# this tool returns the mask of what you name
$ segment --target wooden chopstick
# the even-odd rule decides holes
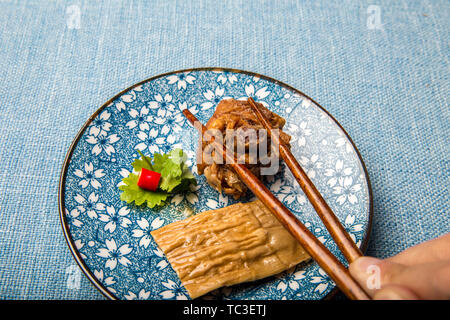
[[[322,196],[293,155],[289,148],[285,145],[281,139],[277,139],[281,156],[287,165],[318,214],[327,229],[348,262],[350,263],[362,256],[362,253],[340,222],[334,213],[323,198]],[[272,128],[270,123],[263,113],[260,110],[252,98],[248,98],[248,101],[256,115],[267,131],[269,136],[272,137]]]
[[[287,209],[253,173],[242,164],[236,162],[233,155],[228,152],[225,146],[215,140],[211,141],[216,151],[221,151],[226,163],[230,165],[248,187],[266,206],[288,230],[319,265],[331,278],[347,297],[351,299],[366,300],[371,299],[353,278],[345,266]],[[204,125],[199,122],[196,118],[189,110],[185,109],[183,113],[186,117],[198,130],[203,137],[207,129]]]

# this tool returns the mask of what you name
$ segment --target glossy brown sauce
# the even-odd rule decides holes
[[[205,126],[208,129],[215,129],[221,131],[225,142],[228,137],[227,130],[241,130],[246,133],[250,129],[257,131],[264,128],[253,111],[250,105],[247,101],[243,101],[232,99],[226,99],[219,102],[214,113]],[[202,157],[203,161],[197,167],[199,174],[204,174],[209,184],[220,192],[224,192],[232,196],[237,199],[245,195],[247,191],[246,185],[241,181],[239,177],[230,166],[226,164],[222,164],[218,161],[208,164]],[[281,130],[285,124],[285,119],[272,112],[261,104],[257,103],[258,107],[270,122],[273,129],[280,129],[280,138],[288,147],[291,137]],[[258,177],[260,177],[260,170],[263,165],[260,160],[261,160],[257,154],[257,159],[252,159],[248,153],[247,150],[243,160],[248,168]],[[199,151],[203,151],[209,145],[209,141],[203,141]],[[243,144],[248,148],[248,142],[244,140]],[[267,138],[267,145],[270,146],[270,138]],[[257,136],[257,144],[261,138]],[[267,150],[270,156],[271,150]]]

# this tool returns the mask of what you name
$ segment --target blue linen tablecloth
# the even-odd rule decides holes
[[[355,142],[367,166],[373,189],[374,211],[372,232],[367,254],[385,258],[415,244],[449,232],[450,219],[448,190],[449,180],[449,1],[439,1],[243,1],[26,1],[0,0],[0,299],[104,299],[86,277],[82,276],[80,285],[73,285],[69,278],[78,268],[67,247],[59,221],[57,199],[59,175],[66,152],[77,132],[90,115],[108,99],[128,86],[154,75],[178,69],[207,66],[238,68],[270,76],[296,87],[320,103],[340,122]]]

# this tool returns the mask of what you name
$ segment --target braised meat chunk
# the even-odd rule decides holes
[[[261,177],[261,169],[269,166],[268,160],[273,154],[273,150],[271,140],[265,133],[264,127],[259,121],[248,102],[234,99],[228,99],[220,101],[214,113],[207,123],[205,128],[221,133],[224,143],[230,151],[230,144],[234,149],[235,157],[258,177]],[[197,167],[199,174],[204,174],[209,184],[217,190],[233,196],[236,200],[246,194],[247,188],[229,164],[223,163],[223,159],[212,151],[211,156],[212,161],[205,160],[205,154],[210,142],[205,139],[201,142],[199,153],[201,157]],[[269,110],[261,104],[257,103],[258,107],[270,122],[273,129],[278,129],[280,140],[288,146],[291,137],[281,130],[285,124],[285,119],[274,113]],[[232,140],[232,144],[227,143]],[[262,154],[261,150],[266,150]],[[222,161],[215,160],[222,159]]]

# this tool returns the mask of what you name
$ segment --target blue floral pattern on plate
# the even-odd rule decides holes
[[[292,137],[292,151],[358,245],[367,237],[370,221],[370,187],[362,163],[349,138],[336,122],[316,103],[296,90],[269,78],[242,71],[219,69],[195,69],[188,71],[180,71],[156,77],[135,86],[114,98],[90,119],[73,144],[64,168],[61,203],[63,225],[70,244],[79,262],[97,286],[110,297],[122,299],[189,299],[188,294],[162,252],[151,237],[150,232],[172,222],[185,218],[185,212],[188,208],[196,212],[227,206],[235,202],[232,198],[218,193],[209,186],[203,176],[196,175],[198,185],[187,193],[174,196],[167,205],[155,209],[141,208],[121,202],[119,186],[122,178],[130,174],[132,160],[138,157],[137,148],[147,154],[167,152],[176,147],[184,148],[189,157],[188,164],[196,174],[195,155],[198,138],[197,132],[189,125],[181,111],[187,108],[204,123],[211,117],[218,102],[225,98],[246,99],[249,95],[287,120],[285,129]],[[336,286],[317,264],[310,260],[278,275],[254,282],[218,289],[203,297],[207,299],[322,299]],[[288,169],[283,166],[280,173],[267,179],[267,186],[342,262],[343,257]]]

